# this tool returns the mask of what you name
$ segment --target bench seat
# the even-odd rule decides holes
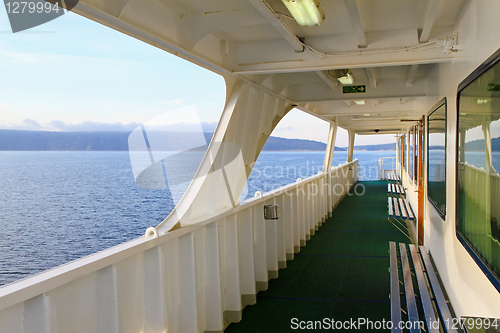
[[[406,244],[402,243],[399,244],[399,257],[395,241],[389,243],[390,263],[390,289],[392,333],[399,333],[403,332],[399,324],[400,322],[412,326],[408,331],[412,333],[421,332],[440,333],[440,328],[434,325],[427,325],[430,323],[436,323],[439,318],[440,323],[453,322],[452,316],[428,254],[423,246],[417,247],[411,243],[408,249]],[[440,325],[445,333],[459,333],[452,327],[446,327],[446,325]],[[425,322],[424,327],[410,323]],[[401,294],[400,283],[403,287],[403,294]],[[413,272],[415,279],[411,278]],[[402,276],[403,281],[400,281],[400,276]],[[401,261],[401,266],[397,263]],[[410,256],[407,255],[409,250]],[[405,314],[404,318],[401,313]]]
[[[407,199],[390,197],[389,196],[388,201],[389,217],[393,217],[400,218],[404,220],[413,220],[415,219],[411,205]]]

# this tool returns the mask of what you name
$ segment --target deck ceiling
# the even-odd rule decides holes
[[[452,36],[455,24],[465,0],[319,0],[327,18],[319,27],[301,27],[293,20],[281,0],[155,0],[81,0],[74,11],[223,75],[240,77],[288,99],[299,106],[330,120],[338,119],[340,126],[360,132],[374,133],[374,130],[397,132],[409,124],[400,120],[416,117],[415,105],[417,100],[428,95],[426,78],[438,64],[452,61],[454,54],[443,54],[443,47],[424,44]],[[340,85],[321,74],[323,70],[351,68],[356,80],[354,85],[366,85],[366,93],[344,94]],[[354,100],[365,100],[365,105],[355,105]],[[415,46],[419,49],[403,49]]]

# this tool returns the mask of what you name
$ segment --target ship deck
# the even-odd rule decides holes
[[[366,192],[361,196],[346,196],[333,212],[333,217],[327,219],[295,257],[295,259],[287,262],[287,268],[279,271],[278,278],[270,281],[268,290],[261,292],[257,295],[257,303],[244,309],[242,322],[230,324],[224,332],[291,332],[292,317],[302,321],[322,321],[325,317],[340,321],[361,318],[366,318],[372,321],[390,320],[390,310],[389,295],[390,291],[389,272],[389,241],[409,243],[409,239],[388,221],[386,181],[359,182],[365,186]]]

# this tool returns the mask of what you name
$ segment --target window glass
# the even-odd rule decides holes
[[[405,135],[403,135],[402,140],[403,157],[402,160],[403,166],[406,172],[407,168],[406,158],[407,150],[407,136]]]
[[[430,201],[439,212],[444,217],[446,210],[446,127],[446,102],[443,103],[428,116],[428,164],[427,181],[428,197]]]
[[[471,83],[459,93],[458,127],[459,137],[459,151],[457,173],[458,182],[457,191],[457,229],[463,243],[476,258],[484,272],[493,280],[492,275],[498,284],[500,272],[500,176],[496,170],[500,170],[500,64],[497,63]]]
[[[413,180],[414,176],[414,161],[415,141],[415,137],[414,128],[413,126],[410,130],[409,135],[409,155],[408,166],[409,168],[408,173],[411,180]]]
[[[416,123],[416,125],[414,125],[414,134],[415,134],[414,138],[415,142],[414,155],[413,161],[414,165],[413,164],[414,176],[414,183],[417,184],[418,182],[419,172],[418,168],[419,156],[419,127]]]

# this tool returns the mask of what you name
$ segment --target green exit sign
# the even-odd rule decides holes
[[[500,91],[500,84],[496,83],[491,83],[493,84],[488,84],[488,91]]]
[[[344,94],[353,93],[365,93],[366,91],[365,85],[358,85],[354,86],[343,86],[343,92]]]

